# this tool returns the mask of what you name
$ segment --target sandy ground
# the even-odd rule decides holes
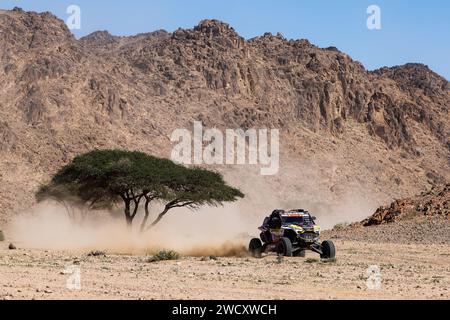
[[[86,252],[66,252],[27,250],[22,249],[8,250],[8,243],[0,242],[0,299],[450,299],[450,246],[446,244],[440,245],[427,245],[373,244],[353,241],[337,240],[338,256],[335,262],[322,263],[314,253],[308,253],[306,258],[287,258],[279,259],[275,256],[269,256],[259,259],[244,257],[210,259],[199,257],[184,257],[177,261],[148,262],[148,257],[120,255],[88,256]],[[66,269],[70,264],[80,269],[81,290],[67,289],[67,281],[71,278]],[[367,271],[371,265],[379,266],[381,275],[372,274],[369,281]],[[377,289],[377,279],[381,279],[381,285]]]

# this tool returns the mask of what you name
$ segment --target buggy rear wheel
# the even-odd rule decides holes
[[[252,257],[259,258],[261,257],[262,253],[262,248],[263,246],[261,240],[257,238],[255,238],[251,240],[249,246],[249,251],[252,256]]]
[[[292,243],[290,239],[285,237],[282,237],[277,247],[277,253],[284,256],[291,257],[293,253],[292,252]]]
[[[323,241],[321,245],[322,249],[322,253],[321,258],[324,259],[334,259],[336,255],[336,250],[333,242],[329,240],[325,241]]]

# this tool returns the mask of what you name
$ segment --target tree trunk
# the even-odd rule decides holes
[[[143,232],[145,231],[145,227],[147,223],[149,216],[149,207],[151,200],[147,198],[145,204],[145,215],[141,225],[140,231]]]
[[[134,204],[133,213],[131,215],[132,220],[134,219],[138,211],[140,202],[142,197],[137,198],[139,199],[133,199]]]
[[[127,225],[127,226],[131,231],[133,219],[131,215],[131,200],[127,199],[125,201],[124,199],[125,205],[125,211],[124,209],[126,221]]]

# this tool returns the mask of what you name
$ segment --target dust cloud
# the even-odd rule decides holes
[[[240,168],[225,172],[225,177],[229,183],[240,187],[246,195],[245,199],[217,208],[206,207],[194,212],[187,209],[175,209],[169,213],[156,228],[143,233],[139,232],[142,215],[141,211],[135,220],[133,232],[128,231],[120,208],[114,214],[107,212],[91,212],[81,221],[76,222],[67,215],[66,207],[49,202],[35,207],[32,213],[19,215],[10,223],[8,233],[18,246],[23,248],[53,250],[101,250],[116,254],[151,254],[159,250],[174,250],[184,255],[195,256],[237,256],[245,254],[248,243],[251,238],[259,236],[258,228],[262,223],[263,219],[275,209],[288,209],[301,208],[309,210],[317,219],[316,223],[324,229],[330,229],[338,223],[360,221],[373,213],[380,201],[369,197],[370,191],[358,186],[340,186],[345,191],[337,195],[330,192],[327,180],[317,180],[317,172],[301,170],[302,178],[296,178],[294,167],[275,177],[262,177],[256,169]],[[152,207],[152,219],[160,212],[161,208]]]
[[[248,205],[228,205],[217,208],[205,208],[194,212],[187,209],[176,209],[169,213],[156,228],[141,233],[139,229],[141,221],[137,217],[132,232],[126,228],[124,219],[119,213],[116,218],[107,212],[93,212],[81,221],[76,221],[68,215],[65,208],[52,203],[37,206],[33,213],[17,216],[8,227],[8,233],[16,244],[23,248],[51,250],[70,250],[79,251],[100,250],[115,254],[152,254],[160,250],[175,250],[183,255],[192,256],[244,256],[249,239],[259,235],[258,227],[273,208],[281,208],[281,206],[270,207],[266,212],[251,210]],[[317,223],[323,227],[330,228],[337,223],[354,221],[352,216],[367,204],[363,202],[359,203],[352,200],[332,208],[315,203],[307,204],[318,218]],[[160,209],[154,208],[152,219]]]
[[[101,250],[116,254],[151,254],[161,250],[174,250],[184,255],[195,256],[235,256],[244,254],[249,236],[248,232],[258,226],[243,223],[238,208],[232,205],[221,208],[205,208],[196,212],[185,209],[174,210],[155,228],[142,233],[138,230],[141,222],[137,217],[132,231],[128,230],[122,217],[115,218],[106,212],[96,212],[87,217],[82,221],[75,221],[68,216],[64,207],[51,203],[37,206],[32,214],[25,214],[18,216],[12,221],[7,229],[12,241],[22,248],[50,250],[73,250],[78,251]]]

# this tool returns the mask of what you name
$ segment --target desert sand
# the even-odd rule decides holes
[[[183,257],[176,261],[148,262],[148,257],[141,255],[119,255],[109,254],[89,257],[87,252],[28,250],[23,249],[9,250],[5,241],[0,246],[0,299],[276,299],[450,299],[450,251],[448,245],[408,245],[358,242],[337,240],[338,255],[335,262],[321,262],[316,254],[308,253],[306,258],[277,258],[274,254],[258,259],[247,257]],[[79,267],[81,290],[69,290],[66,285],[70,275],[65,273],[67,266]],[[376,278],[367,273],[370,266],[378,266],[380,270],[380,288],[376,286]]]

